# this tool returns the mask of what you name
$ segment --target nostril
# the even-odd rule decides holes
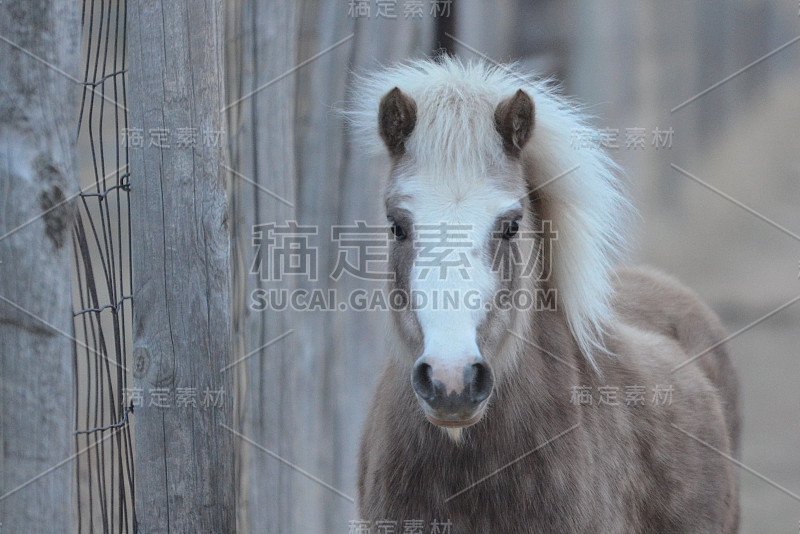
[[[472,363],[472,375],[470,383],[470,400],[474,403],[480,403],[489,397],[493,387],[493,377],[492,372],[489,366],[482,362]]]
[[[418,362],[415,366],[412,372],[412,384],[417,394],[428,402],[433,401],[435,397],[435,392],[432,377],[432,369],[430,365],[424,362]]]

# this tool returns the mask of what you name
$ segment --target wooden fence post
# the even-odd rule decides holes
[[[72,0],[40,0],[33,10],[12,2],[0,3],[0,214],[0,532],[72,532],[72,478],[73,410],[72,319],[71,284],[72,245],[70,235],[74,218],[73,201],[78,191],[75,151],[75,123],[78,113],[79,38],[81,30],[78,5]]]
[[[346,276],[337,281],[330,276],[339,258],[331,227],[366,219],[370,224],[385,225],[381,204],[384,177],[376,167],[368,169],[360,156],[350,157],[343,118],[334,109],[345,106],[353,71],[380,61],[390,62],[432,51],[434,17],[405,17],[399,8],[395,18],[359,18],[346,2],[296,2],[246,0],[228,3],[233,20],[229,20],[229,114],[232,137],[232,212],[236,263],[234,321],[238,344],[237,357],[251,356],[237,368],[240,481],[240,524],[259,532],[343,532],[356,517],[355,502],[356,453],[375,364],[383,355],[375,351],[382,339],[382,314],[340,310],[330,311],[255,309],[251,296],[254,290],[339,292],[341,297],[367,282]],[[306,227],[309,247],[315,248],[314,272],[276,278],[266,268],[268,253],[283,252],[281,244],[253,246],[253,226],[271,223],[286,230],[291,221]],[[253,264],[260,265],[264,271],[252,272]],[[350,381],[352,376],[364,376],[366,380]],[[372,283],[376,291],[384,284]]]
[[[232,379],[223,369],[230,363],[231,345],[230,316],[230,247],[225,189],[221,172],[225,151],[222,11],[220,2],[175,2],[168,0],[136,0],[128,3],[130,126],[144,134],[144,146],[130,150],[134,285],[134,375],[137,387],[143,390],[144,406],[137,408],[134,416],[137,518],[140,532],[234,532],[235,526],[233,451],[232,418]]]

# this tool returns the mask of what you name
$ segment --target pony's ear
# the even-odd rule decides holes
[[[509,156],[514,157],[518,156],[529,139],[533,129],[535,113],[533,99],[524,91],[520,88],[515,94],[499,103],[494,113],[495,126],[503,141],[504,149]]]
[[[380,135],[390,152],[394,156],[401,156],[405,151],[405,142],[413,131],[416,123],[416,104],[413,99],[404,93],[396,86],[382,98],[379,107],[379,129]]]

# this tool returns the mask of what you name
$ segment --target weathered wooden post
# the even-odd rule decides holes
[[[73,399],[71,270],[72,252],[70,233],[74,217],[73,203],[78,190],[75,151],[75,122],[78,112],[79,7],[73,0],[41,0],[34,9],[26,9],[15,3],[0,3],[0,532],[72,532],[72,471],[69,467],[73,441]]]
[[[401,7],[386,16],[359,12],[344,2],[323,3],[243,0],[232,6],[228,43],[232,43],[228,111],[235,136],[232,140],[232,211],[237,266],[235,281],[234,321],[240,345],[235,359],[251,355],[234,369],[240,382],[237,433],[242,476],[239,485],[241,526],[258,532],[344,532],[356,514],[354,502],[357,445],[371,383],[347,380],[372,366],[380,355],[374,353],[383,332],[379,314],[337,310],[333,311],[254,309],[250,295],[257,289],[338,291],[341,296],[366,282],[346,275],[336,281],[330,276],[337,264],[338,250],[332,239],[332,226],[353,226],[357,220],[386,224],[381,209],[382,175],[370,173],[360,155],[348,152],[343,118],[332,109],[357,96],[348,94],[351,72],[380,61],[390,62],[431,51],[435,20],[427,3],[423,14],[405,16]],[[316,251],[316,273],[276,278],[251,271],[256,253],[267,254],[265,245],[258,251],[253,245],[253,225],[271,223],[286,228],[290,220],[314,230],[308,242]]]
[[[130,128],[143,132],[144,147],[130,149],[134,284],[134,377],[145,399],[134,415],[137,518],[140,532],[234,532],[235,512],[233,464],[233,435],[224,427],[232,424],[232,380],[222,369],[231,361],[230,309],[230,251],[225,190],[221,166],[224,162],[223,66],[222,13],[220,2],[174,2],[167,0],[137,0],[128,2]]]

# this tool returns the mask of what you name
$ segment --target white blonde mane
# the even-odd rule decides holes
[[[613,270],[625,243],[625,233],[633,210],[621,190],[615,163],[600,149],[574,148],[572,141],[576,133],[587,128],[587,118],[576,105],[561,97],[551,83],[517,71],[515,66],[491,66],[483,62],[464,62],[449,57],[438,62],[420,59],[357,77],[347,115],[355,144],[370,154],[387,154],[386,148],[378,132],[378,111],[381,98],[397,86],[417,103],[417,123],[407,143],[408,152],[432,167],[445,165],[450,169],[473,165],[483,168],[502,163],[505,157],[500,136],[494,125],[494,110],[499,103],[522,89],[532,97],[535,107],[535,122],[532,135],[521,156],[532,171],[527,177],[533,189],[539,189],[544,208],[543,218],[551,220],[558,235],[553,252],[553,275],[558,301],[582,353],[593,366],[595,349],[605,351],[602,336],[611,318],[610,302]]]

